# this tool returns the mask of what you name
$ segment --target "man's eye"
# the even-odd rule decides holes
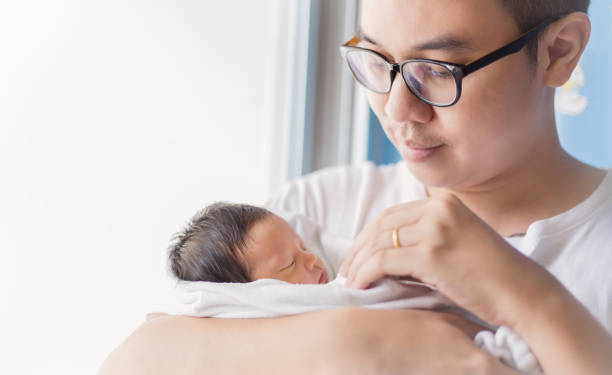
[[[378,73],[383,72],[386,70],[386,66],[382,63],[378,62],[374,62],[369,65],[370,71]]]
[[[429,68],[427,72],[429,76],[436,78],[439,78],[446,79],[452,76],[452,75],[448,70],[441,68]]]

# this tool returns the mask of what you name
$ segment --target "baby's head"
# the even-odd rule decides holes
[[[195,215],[183,231],[175,235],[173,243],[169,250],[169,258],[171,271],[178,279],[192,281],[231,282],[248,282],[264,278],[278,279],[292,283],[309,284],[326,283],[327,278],[323,264],[320,259],[306,249],[302,240],[285,220],[263,208],[244,204],[214,203]]]

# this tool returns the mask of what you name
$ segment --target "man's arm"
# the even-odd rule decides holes
[[[446,195],[392,207],[367,226],[357,238],[341,271],[349,280],[349,284],[361,288],[385,275],[414,277],[434,286],[457,304],[489,323],[508,326],[525,339],[546,374],[610,374],[612,370],[612,337],[577,299],[552,275],[543,267],[515,249],[454,196]],[[400,234],[404,247],[395,248],[392,233]]]
[[[556,289],[551,288],[539,293],[540,297],[533,298],[531,304],[522,296],[522,304],[518,297],[517,310],[522,310],[522,318],[513,327],[529,344],[533,352],[538,358],[543,369],[546,374],[584,374],[603,375],[612,373],[612,337],[600,323],[591,315],[589,311],[564,288],[560,284]]]
[[[316,361],[308,362],[290,358],[301,351],[312,352],[316,349],[313,344],[326,342],[325,331],[313,326],[315,319],[280,318],[276,319],[253,319],[249,320],[198,318],[166,315],[150,318],[139,327],[118,347],[110,355],[102,365],[99,375],[181,374],[253,374],[266,372],[270,374],[279,373],[300,373],[300,371],[289,371],[288,365],[300,367],[304,374],[321,372]],[[304,339],[306,332],[310,332],[308,339]],[[277,369],[272,365],[277,362]]]
[[[377,375],[409,373],[447,374],[516,374],[475,347],[470,336],[479,328],[453,315],[417,310],[391,310],[387,311],[345,308],[274,319],[231,320],[172,316],[157,317],[144,323],[106,359],[98,375],[124,375],[242,374],[352,374]]]

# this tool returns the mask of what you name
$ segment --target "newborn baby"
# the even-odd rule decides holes
[[[312,252],[317,251],[325,258],[329,255],[318,244],[310,251],[306,248],[302,239],[284,219],[263,208],[243,204],[215,203],[195,215],[184,230],[176,235],[169,251],[170,270],[180,281],[177,287],[184,295],[179,309],[173,313],[204,317],[239,318],[255,318],[283,316],[350,305],[383,309],[414,308],[453,312],[482,325],[487,325],[468,312],[458,307],[432,287],[415,281],[402,281],[387,278],[379,281],[373,289],[357,290],[345,287],[340,277],[329,283],[324,262]],[[514,333],[505,327],[501,327],[494,332],[486,330],[479,332],[475,338],[476,345],[511,367],[530,374],[541,374],[536,358],[531,354],[527,345]],[[303,234],[309,239],[315,233]]]
[[[302,239],[285,220],[263,208],[244,204],[216,203],[195,215],[184,230],[176,235],[169,254],[170,266],[173,273],[178,279],[188,281],[237,282],[247,282],[263,279],[276,279],[296,284],[325,284],[328,280],[323,263],[315,254],[308,251]]]

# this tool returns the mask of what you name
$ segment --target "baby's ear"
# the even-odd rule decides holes
[[[549,26],[541,38],[538,51],[538,65],[544,68],[543,78],[546,85],[552,87],[559,87],[567,82],[579,61],[590,37],[591,25],[589,18],[584,12],[574,12],[557,21]]]

